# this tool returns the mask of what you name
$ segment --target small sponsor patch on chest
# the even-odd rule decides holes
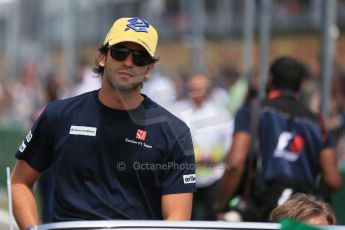
[[[74,135],[92,136],[96,136],[97,127],[96,129],[96,127],[80,126],[73,126],[73,124],[70,128],[69,134]]]

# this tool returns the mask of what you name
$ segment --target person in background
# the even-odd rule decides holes
[[[245,78],[246,77],[241,77],[235,65],[227,65],[221,67],[219,72],[219,76],[220,80],[222,86],[226,89],[228,98],[227,98],[226,102],[226,106],[228,110],[231,114],[236,114],[237,110],[238,110],[245,100],[246,95],[248,91],[248,84]]]
[[[336,225],[336,217],[330,205],[326,202],[315,196],[310,194],[296,193],[289,198],[286,202],[272,210],[268,219],[272,222],[278,222],[282,219],[287,218],[305,222],[305,223],[313,225]]]
[[[9,127],[15,124],[17,122],[16,121],[13,117],[13,112],[12,100],[12,96],[10,88],[10,84],[0,76],[0,127]]]
[[[25,131],[30,129],[32,122],[32,116],[37,108],[43,104],[44,100],[44,94],[40,85],[38,69],[36,64],[29,62],[23,63],[22,70],[20,80],[16,82],[11,88],[11,92],[13,112],[13,116],[16,121]]]
[[[171,106],[175,103],[176,99],[176,92],[174,82],[168,77],[161,74],[157,72],[152,74],[150,81],[146,82],[145,86],[142,90],[142,92],[153,100],[160,105],[169,110]]]
[[[75,96],[91,91],[99,89],[101,86],[101,82],[97,74],[93,72],[91,67],[89,66],[85,60],[81,59],[78,64],[76,69],[75,80],[76,81],[75,85],[71,88],[70,92],[65,95],[64,96],[63,94],[64,98]]]
[[[49,168],[41,175],[38,181],[38,190],[40,197],[41,203],[40,201],[41,207],[41,219],[43,223],[49,223],[53,221],[53,210],[54,192],[55,182],[53,170],[52,168]],[[46,102],[47,103],[57,100],[60,98],[65,87],[66,86],[64,77],[52,71],[45,78],[45,87],[44,87]],[[38,109],[34,115],[34,119],[33,123],[37,122],[36,121],[44,110],[46,106],[45,104]]]
[[[234,198],[240,185],[249,153],[252,138],[258,139],[257,158],[257,175],[256,180],[261,182],[261,189],[253,186],[251,193],[256,204],[260,208],[263,215],[260,219],[266,221],[271,210],[297,192],[312,193],[321,193],[321,190],[325,190],[327,194],[340,189],[342,182],[340,173],[337,166],[337,160],[331,138],[320,116],[313,113],[299,101],[299,92],[305,75],[304,70],[299,62],[292,57],[284,56],[276,59],[270,67],[270,75],[267,82],[267,97],[261,104],[255,116],[258,121],[258,128],[257,137],[251,137],[251,114],[253,108],[250,104],[246,104],[240,108],[235,118],[235,128],[232,146],[228,156],[227,163],[232,167],[226,168],[222,178],[219,198],[214,207],[220,219],[228,207],[228,201]]]
[[[195,149],[197,185],[197,192],[194,194],[192,220],[217,220],[210,208],[215,201],[219,186],[219,181],[223,173],[226,166],[224,163],[226,153],[230,147],[233,127],[233,120],[227,110],[212,99],[210,95],[210,82],[207,76],[202,73],[192,74],[188,82],[188,86],[189,98],[188,98],[177,103],[175,109],[175,114],[183,120],[190,128],[192,133],[193,143]]]
[[[144,80],[149,78],[158,59],[155,55],[158,39],[158,34],[154,27],[143,18],[136,17],[132,18],[121,18],[115,21],[105,38],[104,42],[100,48],[95,70],[101,77],[101,88],[72,98],[50,102],[25,138],[16,154],[17,160],[11,177],[13,197],[13,212],[19,227],[25,229],[30,226],[39,224],[36,202],[32,192],[33,186],[40,174],[50,167],[54,169],[55,180],[53,222],[80,220],[155,220],[159,219],[170,220],[189,220],[191,215],[193,193],[196,189],[195,167],[193,145],[189,128],[179,119],[141,93]]]

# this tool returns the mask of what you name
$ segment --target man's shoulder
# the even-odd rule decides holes
[[[319,120],[317,115],[301,102],[299,100],[295,100],[283,98],[278,98],[276,99],[270,100],[268,99],[263,101],[262,106],[265,109],[271,110],[276,112],[285,114],[292,117],[297,118],[306,119],[310,120],[314,122],[318,122]]]
[[[87,104],[88,101],[91,100],[95,92],[96,91],[92,91],[83,94],[68,98],[59,100],[56,100],[49,103],[46,108],[46,112],[49,114],[51,113],[58,114],[66,110],[67,109],[71,109],[79,106],[83,104]]]
[[[249,116],[251,109],[251,104],[249,103],[244,103],[238,110],[236,113],[236,117],[241,117],[245,116],[245,117]]]
[[[171,126],[172,124],[174,128],[189,129],[188,127],[183,120],[179,118],[167,109],[150,99],[149,97],[145,96],[145,101],[146,110],[150,115],[150,117],[153,117],[160,121],[164,122],[165,123],[169,123]]]

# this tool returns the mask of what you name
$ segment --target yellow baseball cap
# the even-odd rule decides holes
[[[139,17],[135,17],[133,18],[121,18],[115,21],[111,28],[107,34],[103,44],[105,45],[107,43],[111,46],[118,43],[123,42],[133,42],[138,44],[145,48],[152,58],[153,56],[154,58],[158,40],[158,36],[157,32],[153,26],[143,19]]]

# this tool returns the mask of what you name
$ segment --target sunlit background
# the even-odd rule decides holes
[[[160,59],[151,80],[157,84],[147,82],[143,90],[166,107],[187,96],[185,91],[188,75],[194,72],[205,72],[215,86],[228,90],[220,78],[222,70],[231,67],[236,81],[251,82],[259,89],[259,93],[263,96],[263,87],[268,74],[268,66],[272,60],[281,55],[290,55],[297,58],[304,63],[309,75],[309,84],[304,88],[303,101],[314,111],[322,111],[327,119],[327,123],[335,135],[340,168],[345,176],[345,32],[345,0],[58,0],[0,0],[0,168],[0,185],[5,188],[5,166],[13,166],[15,153],[24,134],[29,130],[35,119],[39,110],[50,100],[69,97],[97,87],[99,83],[90,70],[98,54],[97,50],[114,20],[120,17],[142,17],[155,26],[159,34],[158,55]],[[335,194],[334,207],[337,213],[340,224],[345,224],[345,191]],[[57,89],[54,96],[47,95],[47,84],[52,78]],[[233,116],[240,104],[236,104],[229,111]],[[6,203],[0,200],[0,208],[6,209]],[[246,95],[245,86],[239,94]],[[1,200],[6,200],[6,195],[0,195]],[[243,103],[243,97],[237,102]]]

